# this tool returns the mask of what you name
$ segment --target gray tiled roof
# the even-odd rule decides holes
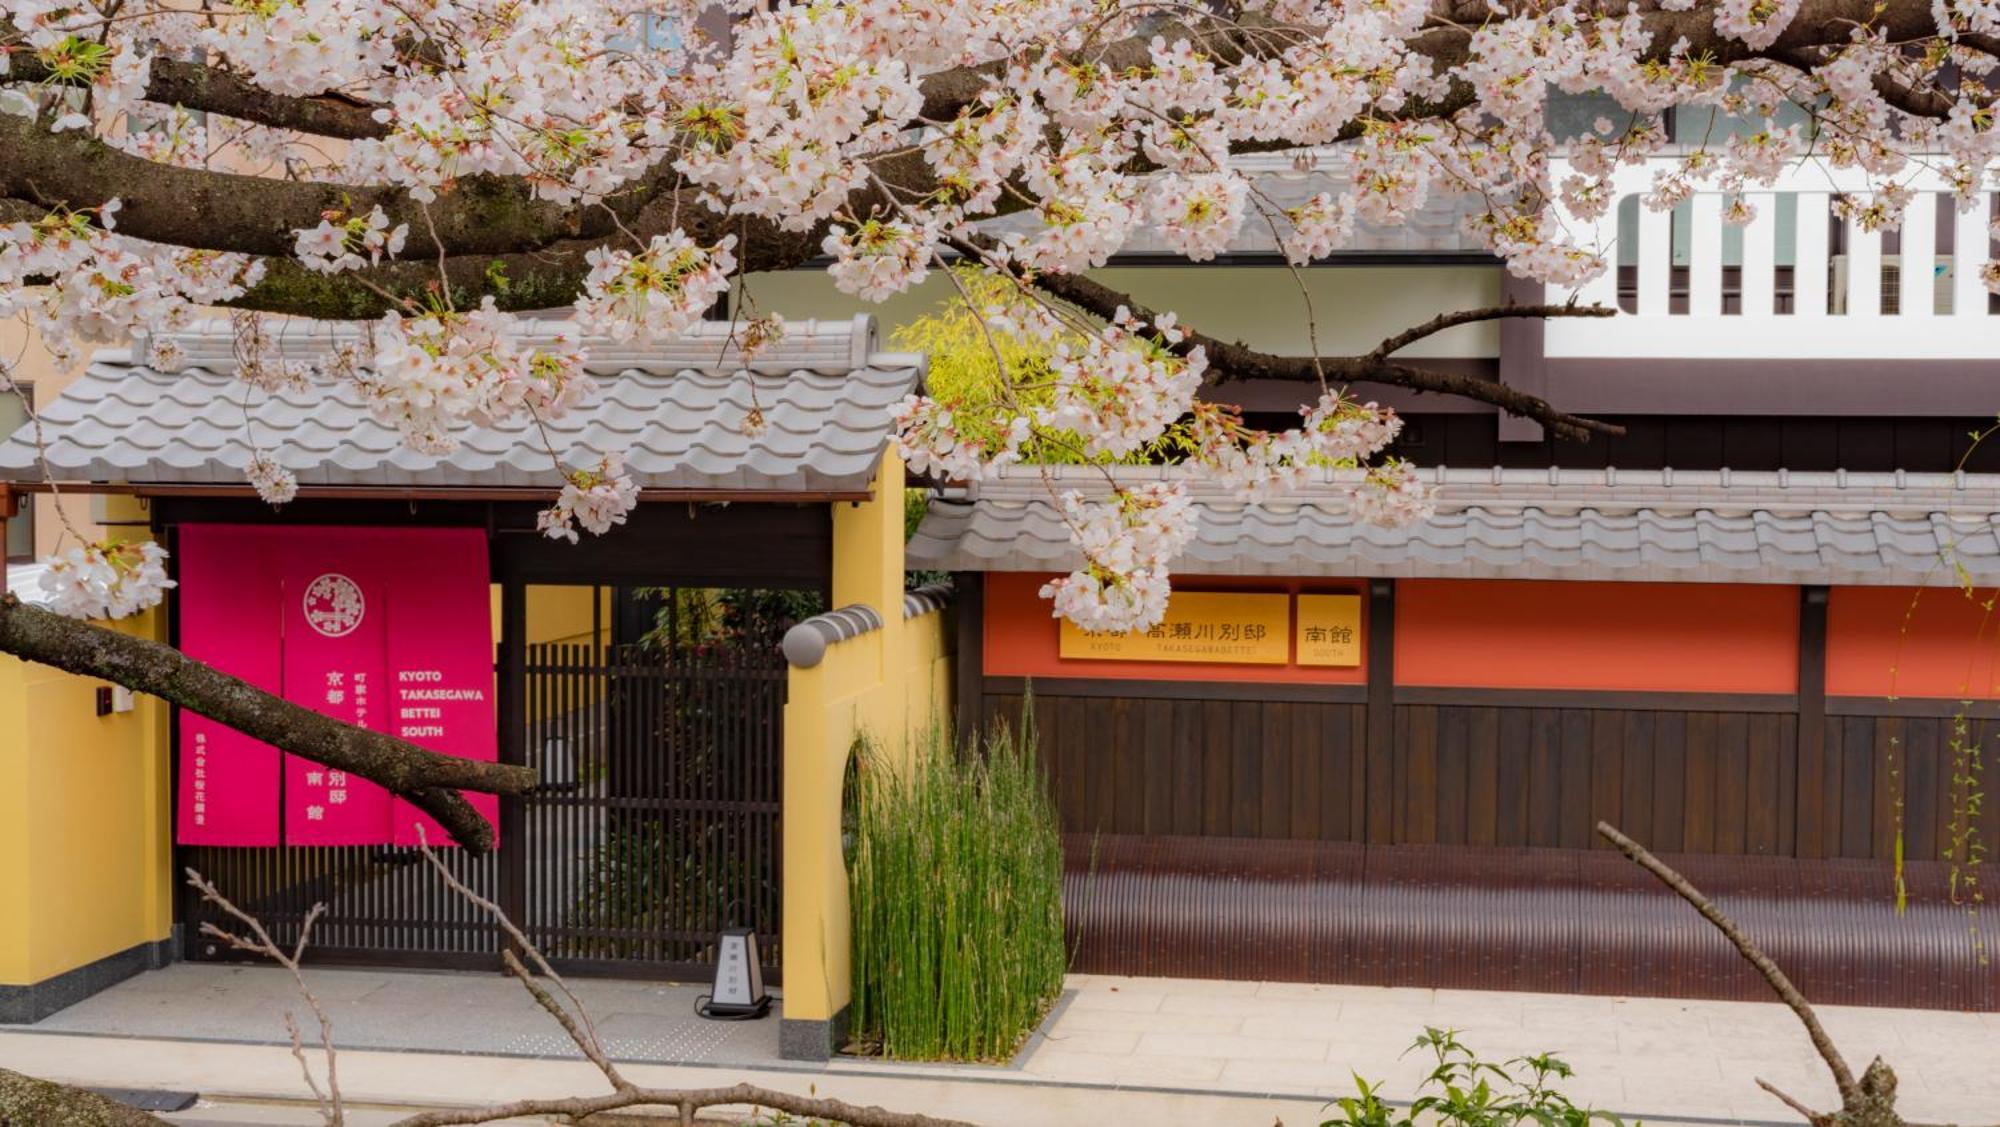
[[[747,368],[727,349],[725,324],[661,346],[591,344],[589,365],[600,387],[587,403],[548,423],[550,442],[568,465],[590,465],[607,452],[619,451],[641,489],[850,491],[866,488],[891,428],[893,407],[924,375],[921,356],[874,352],[874,322],[864,315],[849,322],[794,322],[784,338]],[[306,486],[469,487],[547,487],[561,483],[528,417],[459,433],[459,448],[442,457],[411,452],[392,427],[374,418],[351,383],[330,383],[268,395],[236,381],[228,325],[217,323],[179,337],[188,358],[181,371],[160,371],[134,362],[132,352],[106,352],[40,412],[50,471],[58,480],[143,484],[241,484],[257,438]],[[0,480],[40,478],[34,445],[26,428],[0,445]],[[754,393],[769,430],[752,440],[740,428]],[[287,344],[293,353],[328,347],[322,338]],[[248,393],[250,427],[236,405]]]
[[[1183,574],[1590,579],[1757,583],[1915,584],[1952,581],[1954,563],[1980,582],[2000,581],[2000,476],[1830,473],[1424,470],[1440,490],[1437,515],[1413,529],[1386,530],[1351,520],[1339,485],[1329,478],[1278,501],[1249,507],[1210,483],[1195,483],[1198,535],[1174,567]],[[1050,491],[1107,489],[1102,473],[1057,468],[1046,483],[1034,468],[1016,468],[1002,478],[975,486],[972,496],[937,497],[909,548],[910,567],[950,570],[1068,571],[1079,563]],[[1172,476],[1171,467],[1115,471],[1122,479]]]

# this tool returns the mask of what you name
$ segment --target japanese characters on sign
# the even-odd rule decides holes
[[[258,688],[281,693],[280,584],[271,561],[258,545],[259,530],[226,526],[182,528],[179,543],[181,646],[190,656],[221,668]],[[179,715],[178,841],[188,845],[253,846],[277,844],[280,834],[281,759],[274,748],[208,719],[183,710]]]
[[[1300,666],[1357,667],[1361,664],[1362,610],[1359,594],[1220,593],[1179,591],[1172,595],[1164,620],[1150,631],[1119,634],[1091,634],[1064,620],[1060,623],[1059,657],[1066,659],[1283,665],[1295,661]]]
[[[1329,595],[1301,595],[1297,597],[1297,664],[1309,666],[1357,667],[1361,662],[1361,598],[1356,594],[1333,594]]]
[[[182,644],[193,655],[288,699],[360,727],[386,732],[440,753],[490,761],[497,757],[497,726],[492,699],[492,635],[485,535],[475,529],[279,528],[193,525],[181,529]],[[415,844],[421,825],[432,844],[449,841],[436,824],[376,784],[272,748],[197,716],[182,712],[178,840],[185,844],[248,846]],[[469,794],[475,808],[497,823],[497,799]]]
[[[1064,658],[1152,661],[1217,662],[1284,665],[1289,661],[1290,596],[1285,594],[1182,592],[1172,594],[1164,620],[1150,631],[1121,634],[1096,634],[1084,632],[1065,619],[1061,623],[1059,654]]]

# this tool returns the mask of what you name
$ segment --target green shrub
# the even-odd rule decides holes
[[[1059,994],[1066,967],[1061,906],[1062,855],[1057,819],[1035,751],[1032,725],[1017,736],[1002,725],[988,736],[983,749],[955,749],[949,735],[938,731],[924,741],[911,770],[887,770],[865,742],[858,746],[852,779],[853,829],[849,871],[854,930],[852,1025],[858,1047],[905,1059],[1000,1060],[1012,1055]]]
[[[1396,1108],[1379,1097],[1377,1089],[1355,1074],[1356,1095],[1331,1101],[1340,1113],[1323,1121],[1320,1127],[1523,1127],[1588,1127],[1595,1120],[1622,1127],[1618,1116],[1577,1106],[1554,1085],[1573,1074],[1569,1065],[1548,1053],[1522,1057],[1499,1064],[1483,1061],[1459,1041],[1454,1031],[1427,1028],[1409,1051],[1430,1051],[1437,1063],[1420,1086],[1418,1095],[1408,1108]]]

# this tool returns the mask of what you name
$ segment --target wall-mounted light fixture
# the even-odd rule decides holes
[[[134,711],[135,701],[133,691],[122,686],[98,686],[95,695],[95,711],[97,716],[101,717],[117,713],[124,713]]]

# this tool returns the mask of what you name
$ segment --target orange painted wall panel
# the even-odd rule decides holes
[[[1899,587],[1843,587],[1831,591],[1828,610],[1827,692],[1830,696],[1984,699],[2000,696],[2000,614],[1990,615],[1983,604],[1996,596],[1992,589],[1979,589],[1971,599],[1958,588],[1945,586],[1922,589]]]
[[[1365,681],[1365,668],[1284,666],[1195,662],[1154,662],[1066,659],[1059,656],[1059,628],[1048,601],[1039,597],[1038,590],[1052,575],[994,572],[985,575],[984,670],[988,676],[1300,684],[1356,684]],[[1177,580],[1176,589],[1366,594],[1361,582],[1246,578],[1204,583],[1202,577],[1185,577]],[[1363,604],[1363,655],[1366,651],[1366,600]]]
[[[1791,586],[1596,582],[1454,580],[1400,580],[1397,585],[1395,674],[1399,685],[1523,689],[1688,692],[1792,693],[1797,689],[1798,588]]]

